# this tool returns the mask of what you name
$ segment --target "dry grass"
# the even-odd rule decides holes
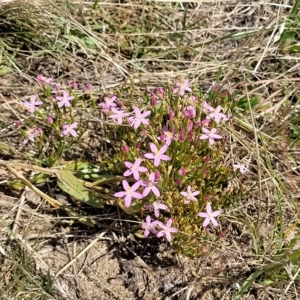
[[[35,74],[42,73],[65,83],[71,80],[93,84],[100,92],[126,85],[131,80],[142,89],[179,77],[191,79],[194,86],[204,89],[209,87],[211,82],[218,78],[238,106],[234,113],[236,126],[224,128],[231,134],[230,151],[233,157],[250,165],[251,173],[241,182],[232,182],[231,188],[235,188],[234,184],[243,185],[246,191],[242,199],[229,199],[231,204],[226,211],[228,225],[226,238],[214,255],[193,260],[185,258],[174,259],[168,251],[160,250],[160,255],[174,267],[152,265],[146,254],[149,248],[128,238],[123,241],[113,235],[97,237],[87,231],[76,233],[76,229],[39,199],[35,199],[24,192],[14,194],[4,187],[8,172],[0,168],[4,194],[0,195],[1,245],[1,258],[0,289],[2,299],[87,299],[87,293],[93,290],[95,299],[300,299],[299,274],[299,162],[299,85],[300,77],[297,44],[299,40],[299,1],[283,4],[230,1],[177,2],[139,1],[125,3],[88,1],[71,1],[63,3],[54,1],[39,1],[24,7],[15,2],[0,1],[0,8],[0,100],[2,115],[0,121],[0,159],[14,156],[4,148],[10,145],[8,126],[22,116],[17,109],[20,99],[36,90]],[[113,279],[106,275],[107,268],[118,265],[120,269]],[[101,273],[101,264],[95,269],[95,261],[104,257],[108,267]],[[98,257],[93,249],[100,249],[104,255]],[[252,101],[258,101],[257,105],[251,106]]]

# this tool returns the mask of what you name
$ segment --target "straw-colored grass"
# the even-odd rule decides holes
[[[11,175],[5,167],[0,168],[2,193],[0,197],[0,218],[2,226],[0,232],[0,291],[2,299],[92,299],[88,291],[92,289],[96,299],[211,299],[299,299],[299,282],[299,156],[299,45],[300,1],[284,5],[266,2],[230,1],[173,2],[161,1],[106,2],[90,1],[0,1],[0,96],[1,114],[0,123],[0,159],[22,159],[13,147],[14,136],[9,126],[23,117],[19,109],[21,98],[37,90],[36,74],[41,73],[63,83],[73,80],[92,84],[99,93],[113,89],[125,88],[132,82],[141,89],[151,86],[158,86],[176,78],[189,78],[193,86],[203,90],[208,89],[212,81],[218,80],[238,106],[234,114],[234,127],[224,127],[230,134],[230,153],[238,160],[249,164],[251,171],[242,182],[232,182],[228,188],[242,185],[245,191],[243,199],[230,199],[231,205],[224,214],[228,221],[227,235],[218,252],[212,257],[204,257],[193,261],[186,258],[179,258],[176,266],[167,251],[161,250],[161,255],[171,263],[166,274],[159,267],[144,262],[144,241],[134,249],[130,243],[130,237],[118,238],[111,231],[95,235],[87,230],[77,234],[66,218],[51,209],[39,199],[27,195],[27,191],[11,191],[4,186]],[[111,264],[120,274],[107,275],[92,267],[97,259],[107,262],[106,271]],[[130,256],[134,262],[130,266],[126,260]],[[55,255],[60,255],[55,265]],[[151,288],[147,290],[146,280]]]

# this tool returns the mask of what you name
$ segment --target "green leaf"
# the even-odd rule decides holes
[[[233,299],[234,300],[239,300],[242,296],[249,288],[251,284],[255,281],[257,277],[263,273],[263,269],[260,269],[250,275],[242,285],[240,289]]]
[[[105,203],[105,201],[101,198],[99,194],[94,191],[90,190],[86,188],[81,180],[74,176],[72,172],[65,170],[61,170],[63,171],[59,171],[56,173],[58,180],[58,184],[61,189],[72,196],[76,199],[86,204],[97,208],[102,207]]]
[[[242,99],[238,101],[236,105],[238,105],[236,106],[245,110],[249,110],[249,104],[247,98],[242,98]],[[254,98],[251,98],[249,102],[250,102],[251,108],[252,108],[258,104],[259,102],[258,98],[256,97],[252,97]]]

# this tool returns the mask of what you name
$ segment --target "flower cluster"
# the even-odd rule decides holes
[[[217,133],[216,125],[229,120],[229,117],[223,112],[223,108],[219,105],[214,108],[211,104],[204,101],[201,104],[200,113],[197,107],[199,107],[197,97],[191,95],[187,99],[186,92],[192,92],[189,83],[186,79],[185,81],[176,83],[176,87],[171,89],[173,93],[185,98],[187,104],[182,107],[182,104],[178,105],[182,113],[184,127],[179,128],[174,119],[179,113],[169,106],[168,114],[169,122],[162,124],[161,134],[155,138],[162,144],[149,142],[150,151],[139,157],[133,162],[125,161],[124,163],[127,169],[123,174],[125,177],[132,176],[136,182],[132,184],[128,181],[124,179],[122,182],[123,190],[114,194],[115,197],[124,198],[125,207],[130,207],[134,201],[145,201],[145,209],[152,210],[156,219],[151,218],[148,214],[145,221],[141,226],[144,230],[144,236],[147,237],[152,233],[159,237],[165,236],[168,241],[171,241],[171,234],[178,232],[177,228],[171,227],[174,220],[171,216],[165,223],[160,220],[160,210],[170,211],[169,207],[161,201],[165,198],[153,201],[153,197],[165,197],[160,189],[163,185],[161,180],[158,180],[156,175],[160,171],[154,168],[160,168],[163,161],[171,167],[173,163],[172,158],[166,153],[173,154],[178,144],[186,141],[191,142],[208,140],[208,147],[213,145],[219,140],[223,138],[221,134]],[[99,104],[111,118],[116,119],[119,124],[126,123],[130,125],[136,130],[142,125],[153,128],[148,118],[151,114],[150,110],[142,112],[138,107],[134,107],[132,112],[127,112],[122,105],[122,109],[117,109],[116,97],[114,96]],[[207,227],[211,222],[213,226],[219,226],[216,217],[222,214],[220,210],[213,211],[211,202],[207,202],[205,212],[198,212],[198,217],[204,218],[203,227]],[[202,200],[197,198],[200,194],[200,190],[195,190],[189,183],[185,190],[180,192],[186,205],[190,205],[192,201],[203,208]],[[160,87],[156,92],[152,91],[150,93],[152,107],[159,109],[163,102],[162,101],[167,93]],[[181,166],[178,172],[180,177],[185,178],[189,170],[185,167]],[[233,169],[238,169],[242,172],[247,169],[243,165],[235,164]],[[141,136],[147,136],[148,131],[143,128],[140,132]],[[206,156],[204,160],[205,164],[210,163],[210,156]],[[179,186],[183,183],[180,178],[176,181]],[[153,165],[149,164],[149,160],[153,161]],[[126,154],[129,150],[126,145]],[[142,165],[144,159],[145,166]],[[167,163],[172,160],[171,164]],[[122,120],[126,117],[126,121]],[[201,131],[200,135],[198,127]],[[148,204],[150,200],[151,205]]]
[[[69,94],[68,90],[60,90],[60,88],[57,84],[55,87],[55,97],[51,99],[57,100],[53,102],[57,107],[58,109],[69,108],[72,106],[71,101],[75,99],[75,96]],[[42,113],[42,107],[46,108],[45,111],[47,111],[46,104],[40,99],[38,95],[35,94],[31,96],[29,100],[23,102],[22,105],[28,109],[31,113],[35,113],[37,110]],[[67,136],[78,137],[76,130],[78,126],[78,122],[69,123],[63,122],[60,126],[60,131],[58,134],[62,136],[62,137]],[[37,136],[41,135],[39,130],[34,129],[30,129],[25,133],[27,137],[22,144],[27,144],[29,141],[34,142]],[[37,77],[38,81],[46,88],[49,88],[49,84],[52,82],[53,78],[47,78],[40,74]],[[53,118],[49,115],[45,117],[49,125],[53,123]],[[72,82],[72,88],[76,87],[78,83]]]
[[[149,103],[145,103],[146,109],[136,106],[124,105],[115,94],[105,95],[99,105],[93,95],[93,88],[89,85],[82,90],[84,97],[81,96],[76,82],[72,82],[68,88],[63,88],[58,85],[53,85],[52,78],[47,78],[40,74],[37,79],[42,87],[44,93],[33,95],[21,104],[31,113],[46,122],[42,129],[31,124],[29,129],[23,130],[24,143],[33,142],[43,150],[43,143],[36,142],[41,140],[54,142],[47,149],[54,148],[53,154],[62,159],[63,147],[68,150],[74,144],[84,131],[83,121],[79,106],[97,108],[115,125],[124,125],[115,127],[117,134],[121,132],[120,138],[122,151],[109,158],[114,174],[119,173],[121,164],[123,175],[120,190],[113,194],[124,209],[145,213],[146,219],[140,224],[145,238],[151,235],[163,237],[168,241],[175,243],[185,234],[183,241],[197,230],[200,236],[209,231],[207,226],[219,226],[217,219],[222,210],[214,210],[215,206],[222,207],[223,202],[220,189],[228,178],[228,166],[221,163],[226,141],[221,125],[230,120],[230,106],[220,102],[218,98],[193,94],[188,80],[177,81],[174,86],[167,89],[159,88],[149,91]],[[243,174],[250,170],[243,164],[235,162],[231,168]],[[217,83],[212,83],[213,94],[218,93],[221,89]],[[90,99],[87,104],[84,99]]]

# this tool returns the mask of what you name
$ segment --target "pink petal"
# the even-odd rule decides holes
[[[143,113],[142,116],[144,118],[151,114],[151,111],[147,111]]]
[[[125,202],[125,207],[130,207],[132,199],[132,197],[131,196],[127,196],[124,198]]]
[[[210,132],[207,128],[203,127],[202,130],[204,133],[209,134],[210,134]]]
[[[130,176],[133,172],[130,170],[129,170],[125,171],[126,172],[122,175],[125,176]]]
[[[168,156],[163,154],[164,155],[160,155],[160,159],[163,160],[168,161],[172,159]]]
[[[155,196],[159,197],[160,196],[160,192],[159,191],[156,187],[152,187],[152,190],[155,195]]]
[[[157,237],[161,237],[166,233],[163,231],[161,231],[157,233]]]
[[[138,167],[137,171],[138,170],[140,172],[146,172],[149,170],[145,167]]]
[[[140,126],[141,122],[139,119],[135,119],[134,125],[134,129],[136,129]]]
[[[123,180],[122,183],[124,190],[127,190],[129,187],[129,185],[127,181],[125,180]]]
[[[151,189],[149,188],[151,187],[146,187],[143,192],[142,194],[144,198],[145,197],[146,197],[149,193]]]
[[[213,217],[215,217],[221,214],[222,212],[219,210],[215,211],[210,215]]]
[[[169,219],[166,224],[167,227],[171,227],[173,221],[171,220],[173,219]]]
[[[169,146],[166,145],[162,146],[162,147],[159,151],[159,153],[162,157],[162,154],[166,152],[168,148],[168,147]]]
[[[153,153],[157,153],[155,152],[159,150],[158,149],[154,143],[150,143],[150,148]]]
[[[114,194],[114,197],[121,198],[122,198],[127,194],[124,192],[118,192]]]
[[[212,209],[210,204],[208,203],[206,207],[206,211],[209,216],[212,212]]]
[[[199,217],[208,218],[208,214],[203,212],[202,212],[198,213],[198,215]]]
[[[218,225],[218,223],[215,218],[211,218],[211,221],[216,228]]]
[[[137,181],[136,184],[135,182],[131,188],[132,191],[136,191],[141,185],[140,181]]]
[[[209,224],[210,220],[211,219],[207,217],[204,221],[203,223],[203,227],[205,227]]]
[[[170,232],[166,232],[166,238],[170,243],[171,241],[171,236]]]
[[[155,167],[159,166],[159,165],[161,161],[161,159],[156,157],[154,160],[154,166],[157,166]]]
[[[139,180],[140,179],[139,172],[138,171],[134,171],[133,174],[135,180]]]
[[[155,157],[156,156],[152,153],[148,153],[143,156],[149,159],[154,159]]]
[[[132,197],[133,197],[137,199],[142,199],[143,198],[142,194],[141,194],[137,192],[132,192]]]

